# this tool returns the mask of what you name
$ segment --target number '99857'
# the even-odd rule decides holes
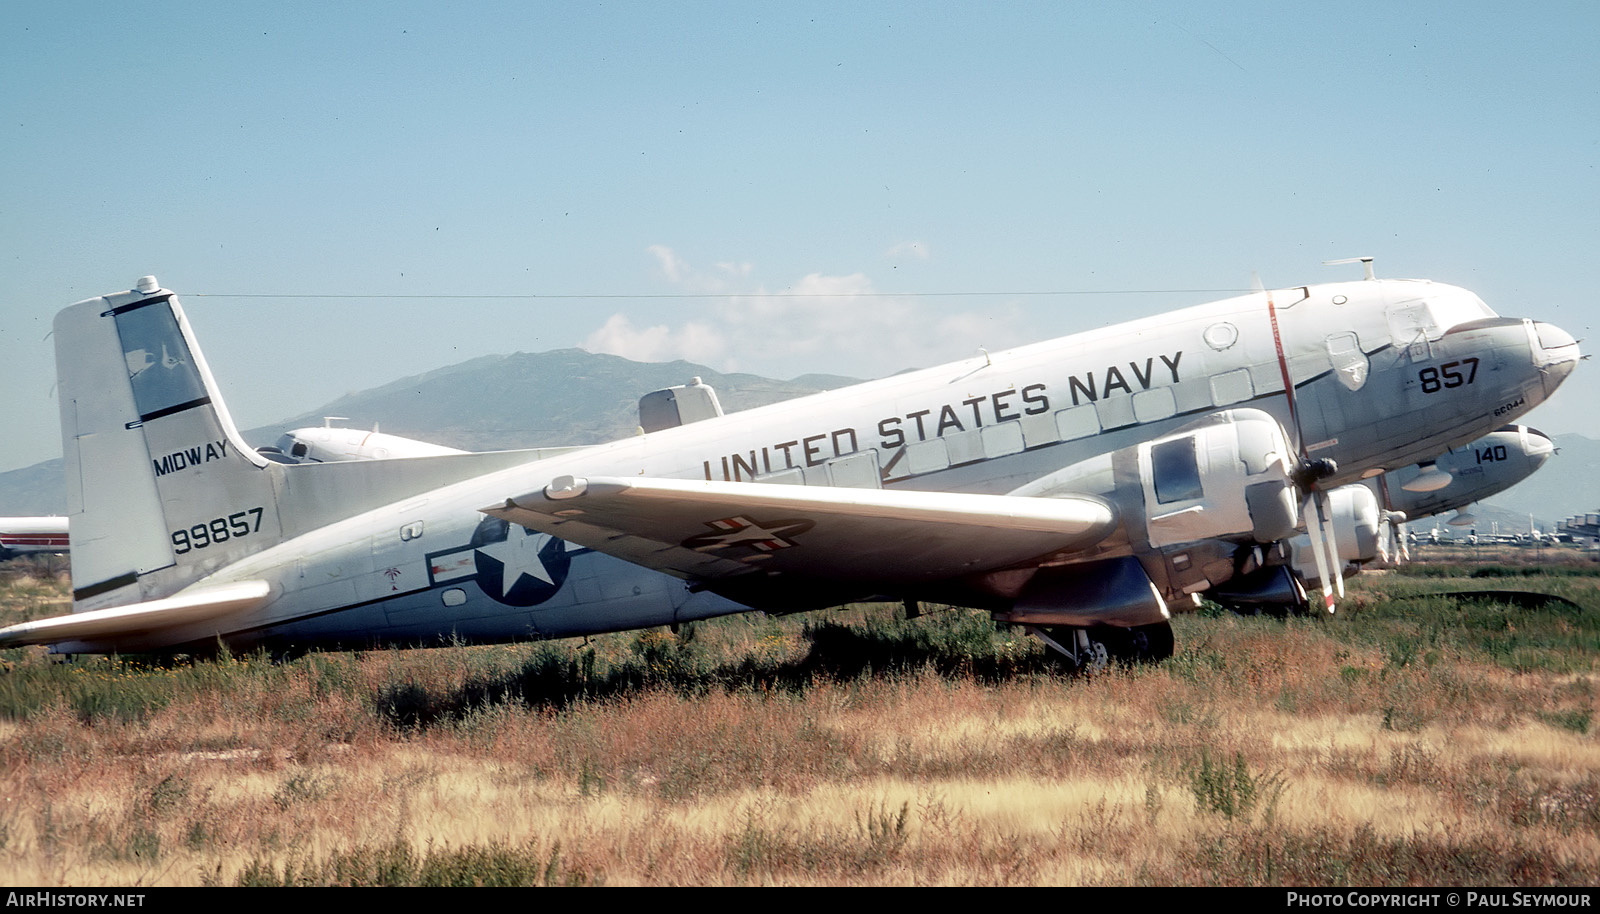
[[[264,510],[261,506],[198,523],[186,529],[172,531],[171,536],[175,554],[180,555],[258,532]]]

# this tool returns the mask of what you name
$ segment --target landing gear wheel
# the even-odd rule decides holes
[[[1090,673],[1102,671],[1108,667],[1113,657],[1112,649],[1106,637],[1109,630],[1099,626],[1092,629],[1062,626],[1045,628],[1029,628],[1029,632],[1043,642],[1057,660],[1069,666],[1073,673]]]
[[[1112,655],[1105,641],[1089,635],[1086,645],[1080,644],[1078,662],[1078,672],[1089,674],[1104,672],[1111,665]]]
[[[1129,629],[1128,640],[1133,649],[1131,659],[1137,662],[1157,662],[1170,658],[1174,652],[1175,641],[1170,622],[1161,622]]]

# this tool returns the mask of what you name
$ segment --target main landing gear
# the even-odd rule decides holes
[[[1169,658],[1174,650],[1174,636],[1169,622],[1161,622],[1132,628],[1123,628],[1100,625],[1088,627],[1062,626],[1045,627],[1029,626],[1026,631],[1072,664],[1075,671],[1094,672],[1106,669],[1113,662],[1125,664],[1156,662]]]

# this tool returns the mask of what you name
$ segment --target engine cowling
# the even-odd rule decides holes
[[[1290,475],[1292,464],[1291,452],[1280,424],[1263,410],[1237,409],[1215,413],[1170,434],[1071,465],[1014,491],[1013,495],[1044,497],[1069,494],[1093,494],[1115,503],[1132,542],[1157,548],[1211,538],[1267,544],[1293,535],[1299,524],[1298,500]]]
[[[1236,555],[1242,545],[1273,543],[1293,535],[1299,524],[1298,496],[1291,478],[1292,454],[1280,424],[1267,413],[1250,408],[1217,412],[1167,435],[1074,464],[1016,490],[1011,494],[1040,497],[1070,494],[1102,496],[1116,506],[1128,548],[1143,567],[1156,591],[1165,600],[1198,593],[1230,578],[1237,571]],[[1125,604],[1134,599],[1132,592],[1119,596],[1123,603],[1106,609],[1127,615]],[[1035,598],[1033,612],[1040,612],[1042,601]],[[1073,614],[1082,619],[1081,606]]]

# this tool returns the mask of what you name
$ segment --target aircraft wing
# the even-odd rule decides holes
[[[545,487],[483,508],[483,512],[585,547],[683,578],[706,582],[752,574],[782,574],[843,586],[889,589],[1037,562],[1045,557],[1090,549],[1117,527],[1116,511],[1102,500],[1082,496],[1048,498],[647,478],[577,478],[564,475]]]
[[[96,640],[146,634],[170,627],[209,620],[260,607],[270,599],[270,586],[266,581],[252,580],[188,591],[167,598],[131,605],[72,614],[20,623],[0,629],[0,647]]]

